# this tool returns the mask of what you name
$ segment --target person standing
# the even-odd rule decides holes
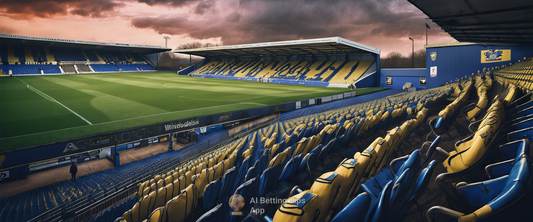
[[[76,166],[75,162],[72,162],[72,164],[70,168],[70,172],[72,176],[71,179],[72,181],[76,181],[77,166]]]

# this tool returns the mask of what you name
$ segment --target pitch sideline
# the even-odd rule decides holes
[[[30,85],[16,77],[14,77],[18,80],[25,84],[26,84],[27,88],[31,90],[42,97],[50,101],[58,103],[60,105],[74,114],[83,120],[90,125],[94,125],[93,124],[82,116],[77,113],[61,103],[52,97]]]

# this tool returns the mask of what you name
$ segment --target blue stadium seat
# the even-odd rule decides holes
[[[226,172],[222,178],[221,181],[221,185],[220,192],[219,196],[220,200],[218,203],[226,203],[223,201],[226,201],[229,196],[234,192],[235,188],[235,182],[237,181],[237,177],[239,172],[235,166],[226,171]]]
[[[251,159],[250,155],[243,160],[238,172],[237,176],[235,180],[235,186],[233,189],[233,191],[242,183],[244,182],[246,175],[251,164],[250,163]]]
[[[269,192],[276,183],[280,173],[281,165],[277,165],[273,166],[266,169],[261,176],[260,180],[261,182],[259,188],[259,195],[257,196],[265,196],[267,192]]]
[[[225,218],[226,217],[225,213],[224,215],[223,204],[221,203],[211,209],[198,218],[197,222],[217,222],[221,221],[221,218]]]
[[[528,150],[525,146],[521,145],[514,160],[514,165],[509,173],[503,176],[485,181],[470,184],[463,182],[457,184],[457,189],[463,197],[462,205],[467,205],[469,209],[475,209],[473,213],[467,214],[438,206],[431,207],[426,214],[428,221],[432,221],[433,213],[445,213],[448,215],[453,216],[461,220],[467,220],[472,221],[484,219],[489,217],[496,213],[501,211],[516,202],[527,193],[531,186],[531,182],[533,179],[533,172],[531,172],[531,161]],[[509,161],[503,161],[498,164],[507,164]]]
[[[365,219],[364,214],[365,216],[370,207],[370,202],[371,198],[367,193],[363,192],[351,201],[340,211],[336,215],[330,222],[344,222],[348,221],[357,222],[363,222]]]
[[[216,206],[219,199],[219,197],[220,191],[222,187],[222,179],[220,178],[216,180],[209,183],[205,188],[203,195],[203,205],[205,209],[210,209]]]
[[[235,191],[235,194],[237,194],[241,195],[244,199],[244,207],[239,211],[244,212],[250,212],[250,210],[252,206],[251,204],[247,204],[245,203],[250,203],[251,198],[255,198],[258,197],[260,181],[259,177],[254,177],[256,178],[252,178],[239,186]],[[239,221],[243,218],[242,217],[232,216],[230,216],[229,220],[230,222],[235,221]],[[233,213],[233,209],[232,208],[228,214],[231,214],[232,211]]]
[[[283,181],[290,181],[292,177],[297,170],[301,161],[302,157],[302,154],[300,154],[292,158],[288,161],[284,167],[280,176],[278,180]]]

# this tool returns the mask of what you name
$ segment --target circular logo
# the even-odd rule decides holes
[[[239,194],[234,194],[234,195],[230,197],[229,201],[229,205],[232,210],[233,208],[233,211],[238,211],[244,207],[245,201],[243,197]]]

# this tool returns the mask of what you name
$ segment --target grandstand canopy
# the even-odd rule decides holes
[[[379,54],[381,50],[355,42],[339,37],[331,37],[329,38],[325,38],[301,40],[271,42],[248,44],[210,47],[193,49],[175,50],[172,52],[179,53],[188,54],[206,57],[233,56],[242,57],[264,56],[281,55],[323,55],[346,54],[368,53]]]
[[[171,50],[171,48],[157,46],[143,45],[130,44],[118,43],[109,43],[89,41],[75,40],[55,39],[51,38],[33,37],[13,35],[4,34],[0,34],[0,44],[13,45],[17,45],[21,44],[31,46],[35,46],[72,48],[87,49],[112,50],[119,50],[125,52],[147,54],[162,52]]]
[[[508,43],[529,45],[533,44],[533,1],[516,1],[494,0],[449,0],[445,1],[437,0],[407,0],[422,11],[445,31],[449,33],[452,37],[461,42],[500,43]]]

